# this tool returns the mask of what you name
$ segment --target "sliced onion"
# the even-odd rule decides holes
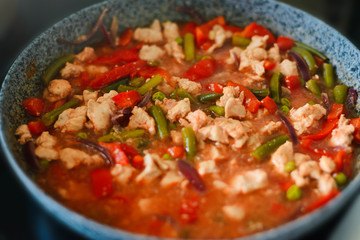
[[[148,102],[151,96],[151,92],[147,92],[143,97],[142,100],[137,103],[136,106],[141,107],[147,106],[146,105]]]
[[[299,70],[301,74],[303,79],[306,81],[308,81],[311,77],[309,70],[306,63],[305,62],[301,56],[293,52],[289,52],[289,55],[294,58],[297,64]]]
[[[82,138],[76,137],[75,140],[77,142],[84,144],[86,147],[96,151],[103,157],[107,165],[110,167],[114,165],[114,162],[108,150],[101,146],[96,143],[93,142]]]
[[[100,28],[101,32],[103,35],[105,39],[113,49],[114,48],[116,47],[115,42],[111,35],[107,30],[106,26],[103,24],[102,23]]]
[[[298,141],[297,137],[296,132],[289,120],[282,114],[279,112],[278,111],[278,116],[284,124],[288,131],[293,144],[293,145],[297,145]]]
[[[330,102],[327,94],[326,93],[322,93],[321,95],[326,109],[327,111],[327,115],[330,111]]]
[[[356,105],[357,98],[357,94],[354,88],[349,88],[347,97],[346,104],[349,109],[354,109]]]
[[[178,6],[174,9],[177,11],[183,12],[189,14],[194,20],[197,25],[200,25],[204,23],[205,21],[201,14],[196,11],[193,9],[189,7],[185,6]]]
[[[235,62],[234,61],[236,69],[239,69],[240,64],[239,57],[234,51],[231,53],[233,58],[234,58]]]
[[[40,172],[41,170],[41,168],[38,157],[35,154],[35,145],[34,141],[29,141],[25,143],[23,147],[23,152],[25,159],[25,160],[31,169],[35,172]]]
[[[62,38],[60,38],[60,41],[72,45],[78,45],[83,44],[87,42],[93,38],[100,29],[103,23],[104,18],[106,13],[108,9],[105,8],[102,12],[98,19],[96,23],[93,27],[89,32],[89,33],[73,41],[70,41],[66,39]]]
[[[181,173],[190,183],[194,188],[196,190],[200,193],[205,193],[206,189],[206,187],[202,179],[195,168],[189,163],[186,161],[180,159],[180,160],[177,161],[177,165]]]

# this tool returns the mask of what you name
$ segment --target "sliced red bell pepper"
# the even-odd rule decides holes
[[[254,36],[255,35],[263,36],[268,35],[269,37],[267,41],[268,44],[272,44],[276,42],[276,40],[272,33],[266,28],[264,26],[260,25],[255,22],[252,22],[252,23],[245,27],[245,28],[241,34],[243,37],[250,38]]]
[[[285,192],[294,184],[292,181],[287,181],[285,182],[280,182],[279,184],[281,189]]]
[[[338,151],[333,159],[336,165],[335,173],[336,172],[342,171],[344,163],[344,158],[346,154],[347,153],[343,150],[339,150],[341,151]]]
[[[327,195],[323,196],[319,198],[313,203],[308,206],[307,207],[304,212],[307,213],[311,212],[323,206],[338,195],[341,193],[337,190],[333,190]]]
[[[127,107],[131,107],[141,100],[141,97],[137,90],[130,90],[132,91],[122,92],[121,92],[112,98],[112,99],[120,108]]]
[[[227,25],[223,26],[224,29],[228,31],[230,31],[234,33],[238,32],[239,33],[243,31],[243,30],[242,28],[230,25]]]
[[[145,79],[150,78],[158,74],[168,82],[170,81],[171,76],[167,71],[162,68],[158,67],[146,66],[138,70],[137,72],[138,73],[134,74]]]
[[[173,146],[175,147],[171,147],[167,149],[167,152],[174,158],[182,158],[184,155],[185,151],[184,147],[183,147]]]
[[[183,199],[180,204],[180,214],[181,222],[185,224],[193,223],[194,222],[198,219],[198,215],[199,201],[198,197],[188,197],[184,199]]]
[[[352,158],[353,160],[353,155],[351,152],[350,154],[346,154],[343,159],[343,167],[342,171],[347,177],[347,179],[350,179],[352,175],[353,167],[353,163]]]
[[[118,45],[122,46],[126,46],[131,42],[133,35],[133,30],[130,28],[128,28],[124,30],[121,35],[118,41]]]
[[[344,113],[344,109],[343,104],[334,103],[332,106],[332,107],[328,115],[327,119],[330,120],[335,119],[339,119],[342,113]]]
[[[212,45],[213,45],[214,41],[208,39],[204,40],[200,45],[199,48],[204,51],[208,50]]]
[[[118,143],[111,143],[99,142],[99,145],[107,149],[109,152],[115,163],[118,164],[125,166],[129,165],[129,160],[126,154],[121,147],[122,146]]]
[[[244,92],[245,100],[245,105],[248,110],[252,113],[257,113],[261,103],[260,102],[256,97],[250,90],[243,86],[232,82],[228,82],[227,86],[238,87],[239,87],[240,92],[242,91]]]
[[[313,55],[315,61],[319,69],[320,68],[321,68],[325,60],[315,55]]]
[[[328,151],[324,149],[316,148],[312,148],[313,141],[310,139],[304,139],[300,141],[300,146],[301,146],[305,149],[310,153],[316,156],[320,157],[322,156],[333,157],[333,154],[332,154]]]
[[[121,148],[125,153],[128,157],[129,159],[133,159],[134,157],[139,155],[138,151],[133,147],[124,143],[119,143],[119,144]]]
[[[187,33],[195,34],[195,29],[197,25],[193,22],[188,22],[184,27],[182,33],[183,33],[182,36],[183,36]]]
[[[213,26],[218,25],[225,26],[226,23],[224,18],[223,16],[219,16],[219,17],[213,19],[204,24],[199,26],[195,28],[195,34],[197,46],[201,46],[201,45],[204,41],[209,40],[208,36],[210,31],[212,30]]]
[[[137,155],[135,156],[134,156],[132,160],[132,164],[135,168],[140,169],[142,169],[144,166],[144,158],[142,156],[138,155]]]
[[[270,60],[265,59],[264,62],[263,67],[264,65],[264,69],[269,71],[275,68],[276,64],[276,62],[268,61]]]
[[[110,55],[101,56],[95,59],[91,62],[92,64],[103,65],[119,65],[124,63],[125,62],[131,62],[135,61],[139,59],[138,52],[136,49],[121,49],[119,50],[118,50],[114,53]]]
[[[284,51],[288,50],[292,48],[294,44],[294,40],[290,38],[283,36],[278,36],[277,41],[278,46],[280,50]]]
[[[185,78],[186,78],[192,81],[199,81],[205,78],[207,78],[214,74],[216,70],[216,63],[214,59],[203,59],[196,63],[189,69],[184,73],[182,77]]]
[[[223,93],[223,91],[224,85],[217,83],[213,83],[206,85],[206,89],[208,89],[210,91],[218,93]]]
[[[268,96],[266,96],[261,102],[261,106],[265,107],[271,114],[275,113],[278,109],[277,105],[273,99]]]
[[[354,136],[354,140],[358,143],[360,143],[360,118],[354,118],[356,119],[351,119],[351,124],[354,126],[355,130],[353,136]]]
[[[28,125],[29,130],[33,135],[37,135],[47,130],[46,126],[44,125],[42,121],[31,121],[33,122],[29,122]]]
[[[22,101],[22,104],[24,108],[30,115],[39,117],[43,113],[45,105],[43,100],[39,98],[35,98],[31,97]]]
[[[92,189],[94,196],[98,198],[103,197],[110,195],[113,191],[112,176],[109,169],[103,168],[102,168],[91,171],[91,175]]]
[[[109,71],[97,77],[90,82],[88,86],[89,87],[93,89],[98,89],[108,85],[114,82],[119,79],[123,78],[130,75],[132,73],[137,71],[141,68],[147,65],[147,61],[139,60],[134,62],[128,63],[124,65],[116,67]]]
[[[301,84],[298,76],[296,75],[291,75],[293,76],[289,76],[284,79],[284,83],[288,89],[293,90],[294,90],[301,87]]]
[[[313,134],[302,136],[300,136],[300,139],[304,139],[319,140],[324,138],[331,133],[334,128],[336,127],[339,120],[337,119],[330,119],[332,120],[327,120],[323,125],[322,129],[318,132]]]
[[[86,88],[88,85],[90,81],[91,80],[89,75],[88,72],[84,71],[85,72],[82,72],[78,80],[81,88],[82,90]]]

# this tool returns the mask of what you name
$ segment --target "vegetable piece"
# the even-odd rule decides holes
[[[286,135],[280,135],[276,137],[275,137],[264,144],[255,149],[252,153],[252,154],[256,159],[261,160],[262,160],[268,156],[288,140],[289,140],[289,137]]]
[[[218,25],[225,26],[226,23],[225,20],[223,16],[220,16],[211,20],[206,23],[196,27],[195,29],[195,33],[197,46],[200,46],[205,43],[210,41],[208,37],[209,36],[209,32],[212,30],[213,26]]]
[[[129,160],[119,143],[111,143],[99,142],[99,145],[103,147],[108,150],[115,164],[119,164],[125,166],[129,165]]]
[[[295,41],[295,46],[300,47],[307,50],[308,51],[324,60],[325,60],[329,59],[323,54],[317,50],[305,44],[301,43],[297,41]]]
[[[178,44],[178,45],[182,46],[184,43],[184,39],[180,37],[176,37],[178,38],[175,38],[175,40]]]
[[[357,94],[355,90],[353,89],[355,88],[349,88],[347,97],[346,102],[346,106],[350,109],[354,109],[356,105],[357,98]]]
[[[283,114],[287,115],[290,111],[289,107],[285,106],[281,106],[279,109]]]
[[[45,86],[47,86],[51,80],[53,80],[61,69],[64,67],[67,62],[71,62],[74,60],[75,56],[74,54],[69,54],[59,58],[50,64],[46,69],[41,78]]]
[[[288,89],[293,90],[294,90],[301,87],[301,84],[298,76],[296,75],[292,75],[294,76],[289,76],[284,79],[284,83]]]
[[[318,67],[311,53],[305,49],[303,48],[298,47],[295,47],[291,48],[291,51],[296,53],[300,55],[305,61],[309,69],[309,71],[311,75],[315,74],[318,68]]]
[[[223,88],[225,87],[221,84],[217,83],[212,83],[207,85],[206,84],[206,89],[208,89],[210,91],[218,93],[223,93]]]
[[[106,86],[101,89],[102,92],[107,93],[111,91],[112,90],[117,90],[120,85],[124,85],[127,84],[128,80],[128,78],[125,78],[113,83]]]
[[[110,170],[105,168],[102,168],[91,171],[91,177],[92,189],[94,196],[98,198],[103,197],[110,195],[113,191],[112,176]]]
[[[163,81],[163,77],[162,79],[161,75],[158,74],[154,76],[148,81],[138,88],[138,90],[139,94],[143,95],[154,88],[158,85]]]
[[[206,187],[202,179],[195,168],[188,162],[180,159],[181,160],[177,160],[177,165],[181,173],[190,183],[194,188],[196,190],[200,193],[202,194],[205,193],[206,189]]]
[[[316,103],[315,102],[311,100],[311,101],[308,102],[309,105],[315,105]]]
[[[192,81],[199,81],[205,78],[207,78],[214,74],[216,70],[216,63],[214,59],[203,59],[196,63],[189,69],[184,73],[182,77],[185,78],[186,78]]]
[[[172,160],[172,156],[168,153],[167,153],[163,155],[163,159],[166,160]]]
[[[187,33],[195,34],[195,29],[197,26],[195,22],[190,22],[186,23],[183,29],[182,34],[183,32],[182,36],[183,36]]]
[[[355,140],[359,143],[360,143],[360,118],[354,118],[356,119],[351,119],[351,124],[354,126],[355,130],[353,135]]]
[[[111,142],[120,141],[124,141],[131,138],[138,138],[143,137],[146,132],[146,130],[142,129],[136,129],[132,130],[128,130],[116,133],[111,133],[98,138],[98,141],[101,142]]]
[[[138,91],[134,90],[130,90],[132,91],[122,92],[121,92],[112,98],[112,99],[120,108],[127,107],[131,107],[133,106],[141,100],[141,96],[139,95]]]
[[[343,104],[334,103],[332,106],[332,107],[327,117],[328,120],[335,119],[339,119],[341,114],[344,113],[344,109]]]
[[[42,169],[38,158],[35,154],[35,149],[36,147],[34,141],[27,141],[23,146],[23,152],[26,163],[28,164],[32,171],[37,172],[41,172],[41,168]]]
[[[187,154],[187,158],[190,160],[194,160],[193,159],[197,153],[197,144],[195,134],[192,128],[190,127],[184,127],[186,128],[182,128],[181,133],[182,133],[183,141],[184,146]]]
[[[334,98],[336,103],[343,104],[344,104],[347,97],[348,88],[349,87],[343,84],[342,84],[334,87],[333,92]]]
[[[160,62],[157,60],[148,60],[147,62],[148,66],[156,67],[160,66]]]
[[[232,43],[235,47],[236,46],[244,48],[248,46],[250,44],[251,40],[251,39],[240,36],[236,34],[233,34],[232,39]]]
[[[334,73],[333,67],[332,65],[328,63],[324,63],[322,66],[323,70],[323,77],[325,86],[329,88],[333,88],[335,84]]]
[[[167,71],[162,68],[158,67],[144,66],[146,67],[141,68],[137,73],[137,75],[144,78],[145,79],[151,78],[156,75],[158,74],[159,75],[166,80],[169,81],[169,80],[171,77],[171,76]]]
[[[263,89],[249,89],[258,99],[262,99],[270,95],[270,90],[267,88]]]
[[[163,101],[164,98],[166,98],[166,95],[160,91],[156,92],[152,95],[152,99],[155,103],[156,100]]]
[[[243,36],[247,38],[250,38],[254,36],[255,35],[263,36],[267,35],[270,37],[266,40],[268,44],[272,44],[276,42],[276,40],[272,33],[266,28],[264,26],[260,25],[255,22],[252,22],[252,23],[245,27],[245,28],[241,34]]]
[[[282,74],[279,72],[274,72],[271,78],[270,83],[270,87],[269,85],[270,91],[270,95],[273,100],[277,103],[280,103],[281,91],[281,86]]]
[[[98,144],[88,140],[77,137],[76,136],[75,141],[84,144],[86,147],[96,151],[102,156],[105,161],[108,167],[112,167],[114,164],[113,160],[110,154],[107,149],[99,145]]]
[[[289,173],[293,171],[296,167],[296,165],[294,161],[290,161],[285,164],[285,168],[284,170]]]
[[[300,143],[301,147],[302,147],[312,154],[316,156],[317,157],[325,156],[329,157],[333,157],[333,154],[324,149],[317,148],[313,148],[311,147],[313,142],[313,140],[309,139],[303,139]]]
[[[119,86],[118,84],[117,92],[121,93],[122,92],[133,91],[137,91],[138,89],[134,87],[124,85],[120,84]]]
[[[76,136],[83,139],[87,139],[88,137],[87,133],[84,132],[80,132],[76,134]]]
[[[222,97],[223,95],[222,93],[218,93],[212,92],[214,93],[208,93],[197,96],[197,98],[200,102],[204,103],[209,102],[213,102],[219,99],[220,99],[221,95]]]
[[[307,81],[305,85],[306,88],[315,95],[317,96],[321,96],[321,92],[322,93],[320,88],[316,81],[317,80],[311,79]]]
[[[334,178],[337,184],[337,185],[341,186],[345,184],[347,182],[347,178],[345,174],[342,172],[340,172],[336,174]]]
[[[76,98],[72,98],[72,99],[63,105],[59,107],[58,107],[51,111],[43,115],[41,119],[45,126],[47,127],[53,124],[57,119],[60,114],[67,109],[77,106],[80,102],[80,100]]]
[[[167,121],[161,109],[158,105],[155,105],[150,108],[150,112],[156,123],[157,132],[160,138],[163,139],[164,139],[170,136],[169,135]]]
[[[278,109],[276,104],[274,100],[271,98],[267,96],[261,101],[261,106],[265,107],[271,114],[275,113],[277,110]]]
[[[43,100],[39,98],[35,98],[31,97],[22,101],[22,104],[27,113],[33,116],[39,117],[43,113],[45,104]]]
[[[290,38],[283,36],[278,36],[277,41],[278,46],[280,50],[285,51],[289,50],[290,49],[294,46],[294,40]]]
[[[45,131],[46,131],[47,128],[46,127],[42,121],[33,121],[28,123],[28,128],[31,133],[31,134],[36,135],[37,135]]]
[[[278,116],[284,124],[288,131],[292,142],[294,146],[297,145],[298,141],[297,137],[296,132],[290,121],[283,115],[280,113],[277,114]]]
[[[133,30],[130,28],[128,28],[124,30],[121,35],[118,41],[118,45],[123,46],[123,47],[128,45],[131,41],[133,36]]]
[[[147,65],[146,61],[140,60],[138,60],[127,64],[116,67],[115,67],[111,70],[100,75],[91,81],[88,86],[89,87],[93,89],[99,89],[112,83],[119,79],[129,76],[132,73]]]
[[[185,89],[181,88],[178,88],[173,91],[173,96],[174,94],[175,98],[180,97],[182,99],[187,98],[189,99],[191,103],[196,104],[198,103],[196,99],[192,97],[190,93],[188,93]]]
[[[110,55],[101,56],[91,61],[92,64],[101,65],[116,65],[121,64],[124,62],[132,62],[138,60],[139,60],[138,51],[135,49],[122,49],[118,50],[114,53]]]
[[[243,86],[232,82],[228,82],[227,86],[238,87],[240,92],[244,92],[245,100],[245,105],[247,109],[248,110],[252,113],[257,113],[258,110],[260,105],[260,102],[256,97],[250,90]]]
[[[321,95],[326,109],[328,113],[329,111],[330,113],[330,101],[328,96],[327,93],[322,93]]]
[[[302,191],[298,186],[294,185],[293,185],[287,190],[286,195],[287,199],[294,201],[300,199],[302,196]]]
[[[321,130],[316,133],[308,135],[303,136],[299,137],[302,139],[306,139],[319,140],[324,138],[331,133],[333,129],[337,126],[338,120],[339,119],[330,119],[332,120],[327,120],[323,125]]]
[[[307,213],[311,212],[323,206],[329,202],[331,200],[337,196],[337,195],[341,193],[337,190],[332,190],[328,195],[322,196],[319,198],[313,203],[308,206],[307,207],[304,212]]]
[[[335,172],[339,172],[339,171],[343,170],[344,163],[344,159],[346,155],[346,154],[345,150],[339,150],[336,154],[334,158],[333,159],[336,165],[336,167]]]
[[[140,169],[142,169],[144,166],[144,157],[140,156],[142,155],[137,155],[135,156],[134,156],[132,160],[132,164],[135,168]]]
[[[263,65],[264,69],[269,71],[275,68],[276,64],[276,62],[268,61],[270,60],[265,59]]]
[[[292,52],[287,53],[296,61],[297,65],[302,77],[305,81],[308,81],[311,77],[309,70],[306,63],[301,56],[296,53]]]
[[[224,29],[228,31],[231,31],[233,33],[239,33],[239,34],[244,30],[241,28],[236,26],[230,25],[227,25],[223,26]]]
[[[224,108],[219,106],[213,105],[214,106],[209,106],[209,107],[208,109],[213,112],[219,115],[220,116],[224,116],[225,114],[225,110]]]
[[[186,33],[184,37],[184,48],[185,60],[188,61],[193,61],[195,58],[195,40],[194,35],[190,33]]]
[[[175,147],[171,147],[167,149],[167,152],[174,158],[182,158],[184,155],[185,151],[184,147],[183,147],[173,146]]]
[[[194,20],[197,24],[201,24],[205,22],[205,21],[202,15],[198,12],[192,8],[191,7],[183,6],[178,6],[174,8],[176,9],[174,10],[182,12],[189,14]]]
[[[289,99],[285,98],[281,98],[280,101],[281,104],[288,107],[291,107],[291,103]]]

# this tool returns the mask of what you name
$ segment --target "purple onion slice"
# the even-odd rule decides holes
[[[293,127],[289,120],[282,114],[279,111],[277,114],[278,116],[284,124],[288,131],[293,144],[293,145],[297,145],[298,141],[298,140],[295,129]]]
[[[23,147],[23,152],[25,159],[25,160],[31,169],[35,172],[40,172],[41,170],[41,168],[38,157],[35,154],[35,145],[34,141],[29,141],[25,143]]]
[[[180,159],[180,160],[177,161],[177,165],[179,170],[183,176],[187,179],[194,188],[196,190],[200,193],[202,194],[205,193],[206,189],[206,187],[202,179],[195,168],[189,163],[186,161]]]
[[[303,79],[306,81],[308,81],[311,77],[309,70],[305,62],[301,56],[293,52],[289,52],[289,55],[293,58],[294,58],[297,64],[299,70],[301,74]]]
[[[105,25],[103,23],[100,28],[101,32],[103,35],[105,39],[109,44],[112,48],[116,48],[116,45],[114,40],[111,34],[112,33],[109,33]]]
[[[204,23],[205,21],[201,14],[196,11],[193,9],[189,7],[185,6],[178,6],[174,9],[177,11],[183,12],[189,14],[194,20],[197,25],[200,25]]]
[[[330,103],[328,95],[326,93],[322,93],[321,95],[326,109],[327,111],[327,115],[330,111]]]
[[[112,167],[114,164],[114,162],[108,150],[94,142],[78,137],[76,137],[75,140],[77,142],[84,144],[86,147],[96,151],[103,157],[108,167]]]
[[[235,68],[238,69],[239,69],[240,63],[239,56],[234,52],[232,52],[232,57],[234,58],[235,62],[234,61],[235,65]]]
[[[350,109],[354,109],[356,105],[357,98],[357,94],[354,88],[349,88],[347,97],[346,102],[347,107]]]

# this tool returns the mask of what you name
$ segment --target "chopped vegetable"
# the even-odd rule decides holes
[[[286,163],[285,166],[285,171],[289,173],[293,171],[296,167],[295,163],[294,161],[290,161]]]
[[[285,106],[290,107],[291,107],[291,103],[289,99],[285,98],[281,98],[280,103]]]
[[[277,114],[278,116],[284,124],[288,131],[291,138],[291,140],[294,146],[297,145],[298,141],[296,132],[290,121],[283,115],[280,113]],[[285,107],[287,106],[283,106],[281,107]]]
[[[275,113],[277,110],[278,109],[276,104],[274,100],[271,98],[267,96],[261,101],[261,106],[265,107],[271,114]]]
[[[282,74],[279,72],[274,72],[272,76],[270,82],[270,95],[273,100],[277,103],[280,103],[281,91],[281,86]]]
[[[258,110],[260,105],[260,101],[257,98],[250,90],[243,86],[232,82],[228,82],[227,86],[238,87],[240,92],[244,92],[245,98],[245,105],[247,109],[248,110],[252,113],[256,113]]]
[[[183,147],[179,147],[175,146],[176,147],[171,147],[167,149],[167,151],[172,157],[173,158],[182,158],[184,156],[185,150]]]
[[[158,74],[154,76],[149,80],[141,86],[138,88],[138,92],[142,95],[143,95],[147,92],[151,90],[161,83],[163,80],[163,78],[159,75]]]
[[[160,91],[156,92],[152,95],[152,100],[154,101],[156,100],[163,101],[164,98],[166,98],[166,95]]]
[[[344,104],[347,97],[348,87],[348,86],[342,84],[334,87],[333,91],[335,102],[340,104]]]
[[[355,88],[349,88],[347,97],[346,102],[346,106],[350,109],[354,109],[356,105],[357,98],[357,94],[355,90],[353,89]]]
[[[269,71],[275,68],[276,64],[276,62],[268,61],[270,60],[265,59],[264,62],[263,67],[264,65],[264,69]]]
[[[319,140],[324,138],[331,133],[333,129],[337,126],[338,120],[339,119],[330,119],[332,120],[327,120],[323,125],[321,130],[316,133],[308,135],[302,136],[301,135],[301,139],[306,139]]]
[[[333,88],[335,84],[334,73],[333,67],[332,65],[328,63],[324,63],[322,66],[323,70],[323,77],[325,86],[329,88]]]
[[[302,77],[305,81],[308,81],[311,77],[309,70],[306,63],[302,57],[296,53],[294,52],[289,52],[288,54],[296,61],[297,65]]]
[[[111,143],[99,142],[99,145],[103,147],[108,150],[115,164],[119,164],[125,166],[129,165],[129,160],[122,148],[122,145],[118,143]]]
[[[301,87],[301,84],[298,76],[296,75],[291,75],[293,76],[289,76],[284,79],[284,83],[288,89],[289,88],[290,90],[294,90]]]
[[[74,54],[68,54],[56,60],[49,65],[41,77],[42,80],[45,86],[49,85],[50,81],[54,79],[60,70],[61,69],[64,67],[67,62],[71,62],[74,60],[75,56]]]
[[[141,96],[139,95],[138,91],[132,90],[131,91],[123,92],[121,92],[112,98],[112,99],[120,108],[127,107],[131,107],[133,106],[141,100]]]
[[[194,35],[190,33],[186,33],[184,37],[184,48],[185,60],[188,61],[193,61],[195,58],[195,42]]]
[[[47,129],[43,122],[41,121],[31,121],[33,122],[29,122],[28,125],[29,130],[33,135],[37,135],[47,130]]]
[[[322,196],[313,203],[308,206],[305,210],[304,212],[307,213],[311,212],[325,205],[326,204],[331,200],[337,196],[337,195],[341,193],[337,190],[332,190],[328,195]]]
[[[277,40],[277,44],[280,50],[285,51],[289,50],[293,47],[294,43],[294,40],[290,38],[283,36],[278,36]]]
[[[300,47],[295,47],[291,48],[291,51],[296,53],[300,55],[305,61],[309,69],[311,75],[315,74],[318,68],[316,63],[311,53],[305,49]]]
[[[346,176],[343,172],[340,172],[336,174],[334,178],[337,184],[340,186],[344,185],[347,181],[347,177]]]
[[[182,128],[181,132],[182,134],[184,146],[187,154],[187,158],[190,160],[194,160],[193,159],[197,153],[197,146],[195,134],[192,128],[190,127],[184,127],[186,128]]]
[[[268,156],[288,140],[289,140],[289,137],[286,135],[280,135],[276,137],[275,137],[264,144],[255,149],[252,153],[252,154],[256,159],[261,160],[265,159]]]
[[[124,30],[121,35],[118,41],[118,44],[121,46],[126,46],[131,42],[133,35],[133,30],[130,28],[128,28]]]
[[[290,111],[289,107],[285,106],[281,106],[279,109],[283,114],[287,115]]]
[[[147,130],[141,129],[135,129],[133,130],[128,130],[115,133],[111,133],[103,136],[99,138],[98,139],[99,142],[111,142],[120,141],[124,141],[128,139],[135,138],[143,137],[146,131]]]
[[[129,83],[129,86],[135,87],[139,87],[144,84],[145,79],[142,77],[137,77],[139,78],[134,78],[130,80],[129,79],[128,85]]]
[[[213,105],[214,106],[210,106],[208,109],[213,112],[219,115],[220,116],[224,116],[225,114],[225,110],[224,108],[219,106]]]
[[[91,173],[91,178],[92,188],[94,196],[98,198],[103,197],[110,195],[113,191],[112,176],[109,169],[101,168],[99,169],[93,170]]]
[[[124,92],[133,91],[137,91],[138,89],[134,87],[130,86],[128,86],[120,84],[119,86],[118,84],[117,92],[121,93]]]
[[[27,112],[29,114],[33,116],[39,117],[43,113],[45,104],[44,105],[44,100],[38,98],[34,98],[30,97],[32,98],[28,98],[22,101],[22,104],[24,108]]]
[[[64,111],[70,108],[77,106],[80,102],[80,100],[76,98],[72,98],[72,99],[63,105],[59,107],[58,107],[51,111],[43,115],[41,119],[45,126],[47,127],[53,124],[57,119],[60,114]]]
[[[214,59],[203,59],[196,63],[189,69],[186,71],[182,77],[186,78],[192,81],[199,81],[205,78],[207,78],[211,76],[216,70],[216,63]]]
[[[222,93],[218,93],[212,92],[214,93],[208,93],[197,96],[197,98],[200,102],[204,103],[209,102],[213,102],[219,99],[220,99],[221,95],[222,97],[223,95]]]
[[[200,193],[205,193],[206,189],[206,187],[202,179],[199,175],[195,168],[188,162],[180,159],[181,160],[177,160],[177,165],[181,173],[190,183],[194,188],[196,190]]]
[[[223,85],[216,82],[217,83],[213,83],[206,85],[206,89],[208,89],[210,91],[218,93],[223,93],[223,89],[224,87]]]
[[[106,163],[108,167],[112,167],[114,164],[114,162],[110,154],[107,149],[102,146],[98,145],[98,144],[88,140],[81,138],[78,137],[74,140],[77,142],[84,144],[86,147],[96,151],[102,156]]]
[[[327,117],[328,120],[335,119],[339,119],[341,114],[344,113],[344,109],[343,104],[334,103]]]
[[[320,94],[322,93],[320,88],[316,80],[312,79],[311,79],[307,81],[305,85],[306,88],[315,95],[318,96],[322,95]]]
[[[158,105],[155,105],[150,108],[150,112],[156,123],[157,132],[160,138],[163,139],[164,139],[170,136],[169,135],[167,121],[161,109]]]
[[[111,91],[112,90],[117,90],[120,85],[124,85],[127,84],[128,80],[128,78],[125,78],[113,83],[106,86],[101,89],[102,92],[107,93]]]
[[[272,44],[276,42],[276,40],[272,33],[266,28],[264,26],[260,25],[255,22],[252,22],[252,23],[245,27],[245,28],[241,34],[243,36],[247,38],[250,38],[254,36],[254,35],[263,36],[268,35],[269,37],[267,41],[268,44]]]
[[[232,40],[232,44],[235,46],[236,46],[244,48],[248,46],[250,44],[251,40],[251,39],[240,36],[236,34],[233,34]]]
[[[327,60],[327,57],[326,56],[315,49],[305,44],[301,43],[297,41],[294,42],[297,47],[300,47],[307,50],[308,51],[324,60]]]
[[[172,156],[168,153],[167,153],[163,155],[163,159],[166,160],[172,160]]]
[[[88,137],[87,133],[83,132],[80,132],[75,135],[80,138],[87,139]]]
[[[294,185],[292,186],[287,190],[286,195],[287,199],[294,201],[300,199],[302,196],[302,191],[298,186]]]
[[[177,37],[175,40],[178,44],[182,46],[184,43],[184,39],[180,37]]]
[[[110,55],[107,55],[101,56],[95,59],[91,62],[92,64],[101,65],[119,65],[124,63],[122,62],[132,62],[138,60],[139,60],[138,51],[135,49],[122,49],[118,50],[114,53]]]
[[[196,99],[191,96],[190,93],[188,93],[185,89],[181,88],[178,88],[173,91],[173,95],[175,98],[180,97],[182,99],[188,98],[189,99],[191,103],[195,104],[198,103]]]
[[[270,90],[267,88],[263,89],[249,89],[258,99],[262,99],[270,95]]]

